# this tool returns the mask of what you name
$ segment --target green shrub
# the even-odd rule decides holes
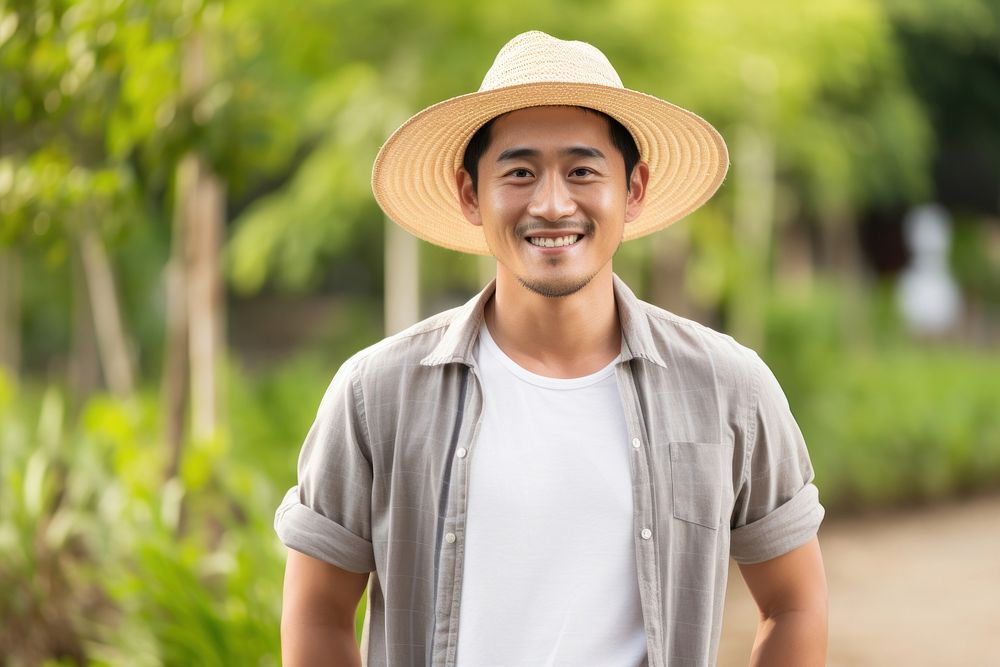
[[[188,443],[184,474],[169,481],[163,481],[164,460],[154,395],[131,402],[99,396],[87,403],[76,424],[65,424],[62,393],[51,387],[40,396],[12,393],[3,404],[0,434],[0,589],[5,590],[0,605],[0,651],[4,665],[60,664],[131,665],[277,665],[279,661],[279,622],[284,553],[270,526],[280,492],[265,471],[238,461],[246,456],[229,456],[226,442]]]
[[[777,293],[769,309],[767,345],[763,354],[782,385],[809,446],[824,503],[834,513],[929,500],[1000,487],[1000,414],[996,382],[1000,374],[1000,354],[990,350],[911,340],[904,333],[895,314],[891,284],[878,285],[871,293],[847,294],[829,285],[821,285],[806,298]]]
[[[158,397],[150,391],[131,402],[100,395],[88,400],[77,418],[68,417],[67,401],[59,387],[18,386],[0,372],[0,591],[0,664],[10,667],[25,665],[278,665],[280,610],[285,551],[271,529],[275,507],[295,478],[297,453],[336,366],[338,345],[309,353],[255,376],[232,366],[227,377],[227,424],[216,439],[185,443],[181,476],[166,482]],[[894,317],[889,288],[851,298],[822,285],[807,298],[776,294],[769,307],[764,357],[779,378],[810,447],[823,500],[831,514],[963,494],[1000,486],[1000,413],[997,409],[996,377],[1000,377],[1000,356],[995,352],[907,341]],[[365,606],[363,599],[356,616],[359,634]]]

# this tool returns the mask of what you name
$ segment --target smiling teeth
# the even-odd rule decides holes
[[[528,241],[534,245],[542,247],[560,247],[570,245],[578,241],[581,235],[569,235],[555,238],[545,237],[529,237]]]

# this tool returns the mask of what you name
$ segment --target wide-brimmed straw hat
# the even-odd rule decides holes
[[[633,239],[661,229],[687,215],[707,201],[719,187],[728,169],[728,152],[723,138],[709,123],[693,113],[656,97],[624,88],[617,73],[602,51],[585,42],[561,40],[534,30],[515,37],[501,49],[477,92],[445,100],[414,115],[393,133],[379,151],[373,167],[372,188],[376,200],[389,218],[415,235],[437,245],[469,253],[490,254],[481,227],[470,224],[460,211],[455,178],[467,145],[475,131],[491,119],[511,111],[535,106],[568,105],[595,109],[616,118],[632,135],[650,173],[643,213],[624,227],[624,240]]]

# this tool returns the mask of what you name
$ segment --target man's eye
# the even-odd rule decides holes
[[[584,167],[573,169],[573,171],[569,174],[573,177],[585,177],[590,175],[594,173],[591,169]]]
[[[520,169],[515,169],[507,174],[516,178],[527,178],[531,176],[531,172],[529,170],[522,168],[518,168]]]

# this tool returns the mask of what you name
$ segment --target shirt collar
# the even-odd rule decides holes
[[[623,362],[635,358],[642,358],[663,367],[667,366],[656,343],[651,327],[651,319],[648,311],[649,306],[637,298],[627,284],[616,275],[613,276],[616,303],[618,310],[620,323],[622,330],[622,346],[621,353]]]
[[[421,365],[434,366],[449,363],[461,363],[474,366],[474,348],[484,317],[484,307],[495,292],[495,280],[489,283],[481,292],[456,310],[442,338],[431,353],[421,360]],[[634,358],[640,358],[667,367],[654,341],[649,319],[643,304],[619,276],[613,275],[615,299],[622,331],[621,361],[626,362]]]
[[[432,366],[458,362],[470,366],[474,366],[474,346],[477,340],[480,328],[484,320],[484,307],[495,292],[495,280],[492,280],[479,294],[455,310],[444,335],[429,355],[423,358],[420,363],[425,366]]]

